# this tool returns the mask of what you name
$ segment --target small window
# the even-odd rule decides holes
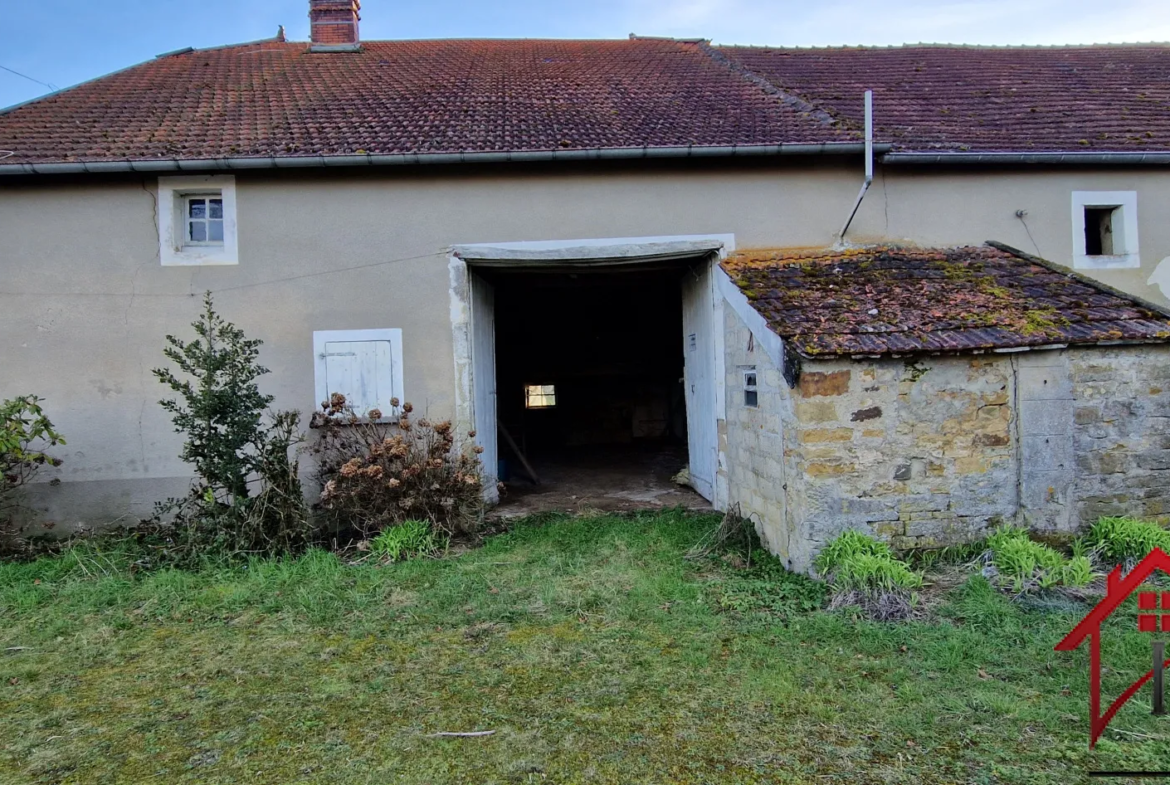
[[[1073,192],[1074,267],[1085,269],[1130,268],[1139,266],[1136,192]]]
[[[1084,224],[1086,240],[1086,254],[1091,256],[1114,255],[1113,230],[1113,218],[1118,207],[1086,207]]]
[[[755,366],[749,366],[741,368],[743,382],[744,406],[754,408],[758,407],[757,371]]]
[[[532,409],[551,408],[556,406],[556,400],[555,385],[547,384],[541,385],[526,385],[526,408]]]
[[[235,179],[230,174],[198,177],[159,177],[158,214],[161,262],[164,266],[183,265],[238,265],[238,247]]]
[[[193,195],[185,197],[186,205],[185,213],[186,231],[184,245],[207,246],[215,245],[222,246],[224,242],[224,219],[222,194],[209,194],[207,195]]]

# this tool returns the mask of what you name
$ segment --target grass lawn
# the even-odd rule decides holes
[[[325,552],[231,569],[133,574],[124,555],[85,552],[0,569],[0,782],[7,783],[586,783],[903,783],[1072,783],[1088,781],[1086,768],[1170,769],[1170,728],[1150,715],[1145,695],[1123,710],[1094,753],[1087,751],[1087,650],[1060,655],[1051,648],[1079,617],[1077,612],[1023,610],[974,578],[936,602],[929,621],[883,625],[807,608],[818,587],[775,571],[741,570],[720,561],[686,563],[682,554],[718,521],[710,516],[671,514],[531,520],[457,558],[389,566],[347,566]],[[1124,667],[1148,667],[1149,641],[1130,621],[1118,625],[1106,654],[1122,664],[1106,683],[1114,696],[1133,678]],[[435,732],[494,730],[487,738],[435,738]]]

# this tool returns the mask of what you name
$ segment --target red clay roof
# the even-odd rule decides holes
[[[959,352],[1060,344],[1092,344],[1116,342],[1170,342],[1170,317],[1085,279],[1023,254],[1018,255],[990,246],[941,249],[874,247],[844,250],[761,250],[740,252],[723,261],[723,268],[773,330],[804,357],[904,354],[927,352]]]
[[[863,91],[873,89],[876,138],[895,143],[895,151],[1018,151],[1023,152],[1164,151],[1170,149],[1170,46],[1150,44],[1083,47],[978,47],[914,45],[900,47],[799,49],[736,47],[717,48],[728,59],[794,96],[802,98],[857,127],[863,122]]]
[[[700,43],[642,39],[634,40],[465,40],[364,42],[361,53],[310,53],[307,43],[262,42],[166,56],[0,114],[0,149],[16,152],[4,164],[86,161],[416,153],[524,151],[856,141],[858,136],[783,102],[708,54]]]

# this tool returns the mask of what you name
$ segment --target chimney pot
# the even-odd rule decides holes
[[[360,16],[360,0],[310,0],[311,43],[313,51],[352,51],[360,48],[359,26]]]

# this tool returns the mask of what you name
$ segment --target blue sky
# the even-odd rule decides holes
[[[1047,44],[1170,40],[1170,1],[1166,0],[784,0],[596,0],[582,4],[546,0],[363,0],[363,38],[523,37],[620,38],[630,34],[709,38],[721,43],[792,45],[891,44],[922,41],[991,44]],[[0,20],[0,65],[57,87],[65,87],[150,58],[159,53],[190,46],[203,47],[270,37],[282,23],[291,39],[308,39],[307,0],[68,0],[5,1]],[[0,108],[49,92],[47,87],[0,69]]]

